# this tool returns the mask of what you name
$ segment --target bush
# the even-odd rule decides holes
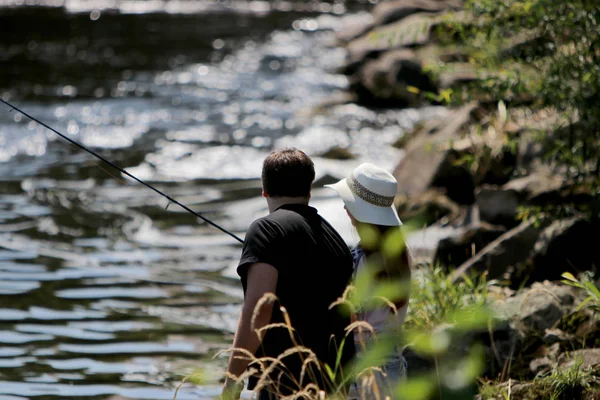
[[[593,195],[593,203],[581,205],[578,210],[597,217],[600,210],[598,194],[600,187],[600,92],[600,2],[593,0],[469,0],[465,7],[472,17],[467,24],[463,18],[449,17],[442,29],[450,30],[455,34],[444,36],[462,41],[469,54],[469,61],[480,73],[481,78],[459,93],[454,93],[451,101],[461,103],[474,97],[488,101],[497,102],[503,100],[509,107],[524,104],[534,110],[545,109],[560,115],[560,124],[541,130],[537,136],[544,146],[544,158],[551,165],[557,168],[575,185]]]

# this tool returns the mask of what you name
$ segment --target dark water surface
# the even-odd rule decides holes
[[[343,176],[364,160],[392,168],[402,154],[389,146],[416,122],[444,111],[436,108],[413,110],[375,111],[353,105],[332,106],[313,113],[314,106],[347,86],[347,79],[332,72],[343,60],[343,50],[328,46],[342,22],[368,6],[360,3],[225,1],[0,1],[0,96],[74,138],[241,236],[253,218],[266,214],[259,181],[261,159],[275,146],[296,145],[315,157],[318,177],[313,202],[352,241],[339,201],[321,185]],[[242,293],[234,272],[241,248],[234,241],[174,206],[165,211],[166,200],[125,178],[18,113],[0,107],[0,399],[124,398],[141,399],[171,399],[182,377],[200,368],[215,376],[225,365],[225,357],[212,357],[230,344]],[[209,379],[204,384],[183,386],[178,399],[215,398],[219,384]],[[319,156],[333,146],[345,147],[358,156],[356,160],[334,161]]]

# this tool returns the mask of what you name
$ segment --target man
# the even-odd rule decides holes
[[[263,194],[269,207],[269,215],[254,221],[247,232],[238,269],[244,291],[244,303],[233,346],[263,359],[280,357],[283,364],[266,362],[262,366],[273,368],[266,379],[259,380],[262,375],[261,363],[252,362],[240,351],[234,351],[229,359],[228,376],[224,384],[223,397],[228,399],[240,397],[241,382],[233,377],[240,377],[249,366],[259,371],[249,378],[249,389],[254,389],[259,381],[260,399],[273,399],[299,391],[311,383],[324,390],[332,389],[332,383],[322,364],[327,364],[334,371],[336,367],[336,356],[340,350],[342,366],[354,356],[353,340],[344,341],[345,329],[350,323],[350,315],[330,305],[341,297],[350,281],[352,272],[352,256],[342,238],[308,203],[315,174],[312,160],[303,152],[293,148],[273,152],[264,160],[262,174]],[[285,351],[298,345],[312,351],[321,364],[310,362],[308,350],[285,355]],[[268,294],[276,296],[276,301],[258,301]],[[286,328],[285,324],[288,317],[293,330]],[[336,371],[338,377],[343,374],[343,367]],[[269,324],[269,329],[259,330]]]

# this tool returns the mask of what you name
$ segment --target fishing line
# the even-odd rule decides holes
[[[233,233],[215,223],[181,203],[149,184],[138,178],[112,162],[81,144],[73,140],[51,127],[6,101],[0,98],[0,101],[11,108],[11,113],[14,109],[28,118],[53,132],[70,143],[85,151],[116,169],[127,176],[157,193],[169,200],[167,207],[172,203],[176,204],[182,208],[205,222],[230,236],[234,239],[243,244],[243,240]]]

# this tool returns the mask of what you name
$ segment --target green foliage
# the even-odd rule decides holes
[[[565,368],[556,367],[544,375],[539,376],[530,383],[520,384],[521,387],[517,389],[519,383],[511,380],[505,383],[501,384],[491,381],[481,381],[479,385],[479,392],[482,400],[506,400],[537,399],[560,400],[567,400],[588,398],[593,399],[593,394],[598,392],[598,380],[593,371],[581,369],[581,359],[573,365]]]
[[[558,1],[554,0],[469,0],[465,6],[472,18],[467,22],[462,18],[448,17],[443,29],[453,32],[449,40],[462,42],[469,56],[469,61],[475,69],[482,72],[481,77],[465,92],[467,96],[455,97],[460,103],[472,97],[494,100],[506,100],[511,104],[526,104],[533,109],[550,109],[562,116],[562,125],[545,127],[539,139],[543,144],[547,162],[562,168],[563,173],[574,182],[585,185],[594,196],[597,204],[600,185],[600,79],[600,2],[593,0]],[[587,207],[584,211],[589,214],[598,215],[598,207]]]
[[[407,329],[419,329],[430,330],[445,323],[456,323],[460,325],[467,323],[471,327],[476,327],[484,322],[487,324],[489,314],[485,311],[486,309],[489,286],[497,284],[493,281],[487,282],[485,275],[469,277],[465,276],[460,280],[454,283],[451,277],[443,268],[430,266],[419,271],[423,275],[414,279],[411,289],[410,310],[405,323]]]
[[[577,288],[583,291],[587,294],[587,298],[579,305],[576,311],[578,311],[586,307],[596,312],[600,311],[600,288],[595,284],[593,279],[587,274],[582,274],[581,280],[577,280],[573,275],[567,272],[562,274],[564,284]]]
[[[577,361],[573,366],[566,368],[556,367],[546,375],[536,378],[526,391],[539,398],[544,398],[554,400],[562,400],[578,398],[583,398],[583,393],[591,388],[595,378],[592,372],[581,368],[581,360]]]

